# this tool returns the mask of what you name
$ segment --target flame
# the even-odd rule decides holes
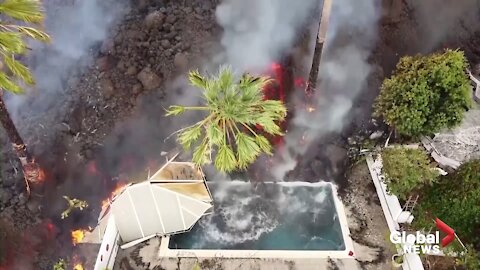
[[[307,111],[311,113],[312,112],[316,110],[314,107],[309,106],[308,108],[307,106]]]
[[[121,183],[117,183],[116,187],[115,188],[112,192],[109,197],[103,200],[101,204],[102,208],[103,209],[107,208],[110,204],[114,197],[120,193],[126,185],[127,184]]]
[[[71,233],[72,241],[73,245],[77,245],[76,244],[81,242],[85,236],[85,230],[80,229],[78,230],[71,231]]]
[[[83,264],[77,263],[76,263],[73,268],[73,270],[84,270],[83,266],[81,265]]]

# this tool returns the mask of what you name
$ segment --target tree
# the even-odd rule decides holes
[[[270,143],[258,128],[259,126],[266,134],[275,135],[281,135],[282,131],[277,123],[284,120],[286,115],[286,109],[282,101],[272,100],[263,100],[263,88],[272,81],[267,77],[255,77],[245,74],[237,81],[231,69],[225,67],[220,69],[218,75],[207,78],[200,75],[198,71],[189,72],[189,80],[192,85],[202,90],[205,106],[194,107],[170,106],[166,115],[178,115],[188,111],[204,112],[207,114],[204,119],[190,126],[178,131],[178,141],[186,150],[196,144],[192,159],[198,166],[212,162],[212,153],[216,151],[215,167],[222,172],[228,172],[238,169],[244,169],[250,164],[262,153],[271,154],[272,148]]]
[[[427,56],[407,56],[401,58],[392,76],[383,82],[380,93],[374,105],[374,116],[383,118],[386,123],[402,134],[410,136],[415,136],[431,134],[439,131],[444,128],[451,128],[459,124],[462,120],[465,112],[471,106],[472,92],[469,79],[466,73],[467,63],[462,51],[447,50],[443,53],[438,53]]]
[[[385,177],[385,182],[389,192],[402,199],[406,199],[414,191],[426,185],[431,185],[436,180],[438,173],[435,169],[430,166],[427,155],[424,151],[417,149],[413,149],[402,147],[385,148],[381,154],[383,165],[383,173]]]
[[[462,164],[454,173],[441,177],[439,181],[429,188],[424,190],[421,200],[416,209],[416,227],[427,227],[432,224],[432,220],[437,217],[454,229],[459,238],[474,245],[479,249],[480,245],[480,160],[475,160]]]
[[[24,83],[30,85],[34,85],[34,79],[28,68],[18,61],[17,56],[25,55],[28,49],[25,40],[26,37],[45,42],[49,40],[49,36],[36,28],[42,23],[44,16],[41,4],[38,0],[4,0],[0,5],[0,13],[3,19],[0,25],[0,113],[0,121],[5,130],[22,165],[28,193],[29,191],[29,181],[34,181],[38,179],[40,175],[40,168],[34,161],[13,122],[3,100],[3,90],[18,94],[23,93],[23,89],[20,83]],[[22,25],[14,24],[19,20]]]
[[[321,58],[323,50],[323,46],[325,42],[326,38],[331,8],[332,0],[322,0],[322,12],[319,24],[313,56],[312,61],[312,65],[309,73],[309,77],[306,86],[306,92],[309,96],[314,92],[317,82]]]

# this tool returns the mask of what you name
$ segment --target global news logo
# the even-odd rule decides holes
[[[435,233],[425,234],[419,231],[417,231],[414,233],[407,234],[405,231],[401,232],[396,231],[390,234],[390,241],[395,244],[400,244],[405,254],[409,253],[418,254],[440,254],[440,247],[445,247],[451,243],[455,238],[455,234],[454,230],[447,225],[442,221],[440,219],[436,218],[435,222],[438,229]],[[447,235],[442,239],[440,240],[440,231],[444,232]]]

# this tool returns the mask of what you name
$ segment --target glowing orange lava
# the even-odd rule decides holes
[[[85,230],[80,229],[78,230],[71,231],[72,242],[74,246],[75,245],[82,241],[85,236]]]

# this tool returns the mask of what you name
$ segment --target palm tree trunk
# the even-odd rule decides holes
[[[312,61],[312,65],[310,71],[309,76],[306,87],[306,91],[307,95],[312,95],[316,87],[322,53],[327,31],[331,8],[332,0],[323,0],[322,7],[322,12],[320,20],[317,34],[315,47]]]
[[[13,148],[17,155],[21,163],[24,174],[27,192],[30,193],[30,189],[29,182],[37,182],[40,178],[41,173],[40,168],[29,153],[26,146],[23,141],[15,126],[7,109],[3,100],[3,94],[0,89],[0,121],[7,134],[7,135],[13,146]]]
[[[0,96],[0,121],[7,134],[8,137],[11,142],[16,153],[22,164],[22,165],[27,162],[31,161],[31,157],[28,152],[25,145],[12,120],[7,110],[2,96]]]

